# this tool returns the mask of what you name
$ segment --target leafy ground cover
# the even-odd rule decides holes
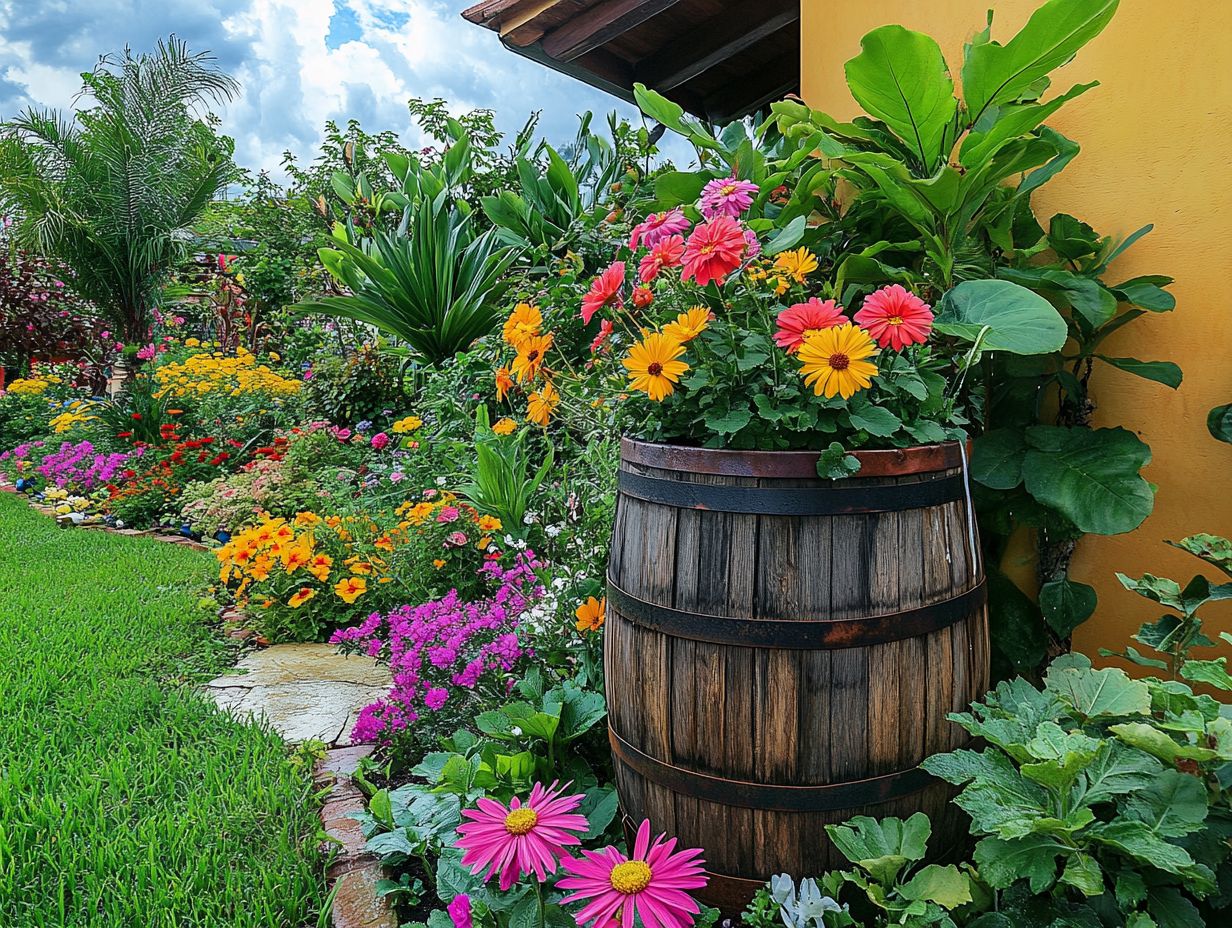
[[[226,663],[226,652],[200,620],[194,601],[204,555],[185,548],[97,532],[62,531],[19,499],[0,493],[0,732],[0,924],[19,926],[293,926],[312,924],[324,893],[313,846],[315,821],[308,776],[291,762],[278,736],[222,715],[189,685]]]

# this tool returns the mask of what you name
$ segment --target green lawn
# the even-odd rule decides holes
[[[226,664],[225,651],[202,620],[194,591],[207,570],[203,553],[151,540],[83,530],[64,530],[11,494],[0,493],[0,927],[88,926],[163,928],[315,925],[324,892],[310,784],[276,735],[236,723],[195,692],[192,685]]]

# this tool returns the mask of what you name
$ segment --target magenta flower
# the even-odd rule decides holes
[[[467,894],[459,894],[447,905],[447,912],[455,928],[473,928],[473,924],[470,900]]]
[[[460,516],[460,512],[456,507],[450,506],[446,506],[441,509],[438,514],[436,520],[438,523],[447,524],[457,521]]]
[[[689,229],[690,223],[681,210],[677,208],[673,210],[649,214],[644,221],[633,228],[629,243],[630,249],[636,249],[641,244],[651,248],[662,240],[672,235],[681,234]]]
[[[561,863],[569,875],[557,883],[558,888],[576,891],[562,899],[564,904],[580,901],[589,901],[576,915],[578,925],[592,923],[600,928],[616,924],[618,914],[621,928],[633,928],[635,911],[645,928],[689,928],[700,911],[699,904],[685,891],[704,887],[708,881],[699,849],[674,852],[676,841],[661,835],[651,843],[649,822],[644,820],[638,830],[631,859],[611,846],[596,852],[581,850],[582,858],[566,857]]]
[[[379,432],[372,436],[370,442],[371,447],[376,451],[381,451],[390,444],[390,437],[384,432]]]
[[[698,203],[698,208],[707,220],[712,220],[718,216],[726,216],[736,219],[753,203],[753,196],[759,189],[757,185],[747,181],[743,181],[733,177],[713,180],[705,185]]]
[[[461,863],[477,875],[486,869],[485,881],[499,873],[499,888],[504,891],[525,874],[533,873],[541,883],[556,870],[559,858],[567,856],[565,847],[580,844],[580,836],[590,828],[586,818],[573,812],[584,799],[584,795],[562,796],[563,790],[555,780],[548,789],[536,783],[524,806],[516,796],[508,808],[487,797],[478,799],[478,809],[464,809],[461,815],[469,820],[458,827],[457,846],[465,851]]]

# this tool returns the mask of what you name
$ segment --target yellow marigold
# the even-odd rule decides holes
[[[445,566],[446,562],[445,560],[438,558],[433,560],[433,565],[437,570]]]
[[[632,388],[644,392],[654,401],[661,401],[672,393],[681,375],[689,369],[689,364],[676,359],[686,350],[680,342],[663,333],[650,333],[641,341],[631,346],[628,356],[621,361],[626,368]]]
[[[367,589],[367,581],[362,577],[349,577],[338,582],[334,587],[335,594],[348,604],[354,603]]]
[[[323,582],[328,580],[333,562],[331,555],[320,553],[313,556],[306,566],[307,571],[319,580]]]
[[[511,373],[519,383],[523,383],[534,380],[539,374],[546,354],[552,347],[554,337],[552,333],[528,338],[522,342],[518,349],[518,353],[511,365]]]
[[[528,398],[527,415],[527,420],[541,426],[546,427],[552,415],[560,402],[560,397],[551,382],[545,382],[541,390],[531,393]]]
[[[796,355],[802,363],[801,373],[816,395],[833,397],[837,392],[845,401],[860,390],[870,387],[872,378],[878,376],[878,367],[866,359],[876,354],[876,345],[868,333],[854,324],[847,324],[814,332],[807,337]]]
[[[321,517],[315,513],[308,511],[300,511],[295,517],[294,521],[297,526],[304,527],[310,527],[315,525],[321,521]]]
[[[18,378],[10,383],[7,388],[8,393],[23,395],[35,395],[44,393],[50,384],[48,380],[31,378]]]
[[[512,418],[504,417],[494,424],[492,429],[495,434],[502,436],[506,436],[517,430],[517,424]]]
[[[774,262],[774,269],[784,276],[790,278],[799,284],[803,284],[808,275],[817,270],[819,266],[817,257],[807,248],[802,247],[793,251],[784,251],[777,255]]]
[[[419,429],[423,425],[422,420],[418,417],[411,414],[396,421],[392,426],[391,430],[396,434],[406,434],[411,433]]]
[[[317,591],[308,587],[302,587],[297,592],[292,595],[288,601],[288,605],[293,608],[297,608],[317,595]]]
[[[682,343],[688,342],[699,335],[708,327],[709,321],[714,317],[706,307],[696,306],[691,308],[685,313],[678,314],[676,320],[664,326],[662,332],[670,338]]]
[[[190,348],[197,348],[201,346],[200,340],[194,337],[191,337],[184,340],[184,346]]]
[[[577,618],[576,627],[579,632],[596,632],[604,625],[605,617],[606,598],[598,599],[592,596],[576,608],[575,614]]]
[[[528,339],[540,335],[543,318],[539,308],[524,302],[518,304],[505,322],[503,329],[503,339],[511,346],[517,349]]]
[[[432,503],[422,502],[413,506],[408,515],[408,520],[414,525],[420,525],[427,521],[431,516],[434,508]]]
[[[479,517],[476,524],[478,528],[485,532],[499,531],[503,526],[501,520],[494,516],[485,514]]]

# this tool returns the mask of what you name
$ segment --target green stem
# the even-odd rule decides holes
[[[536,880],[533,884],[536,896],[539,928],[546,928],[545,913],[545,907],[541,883]]]

